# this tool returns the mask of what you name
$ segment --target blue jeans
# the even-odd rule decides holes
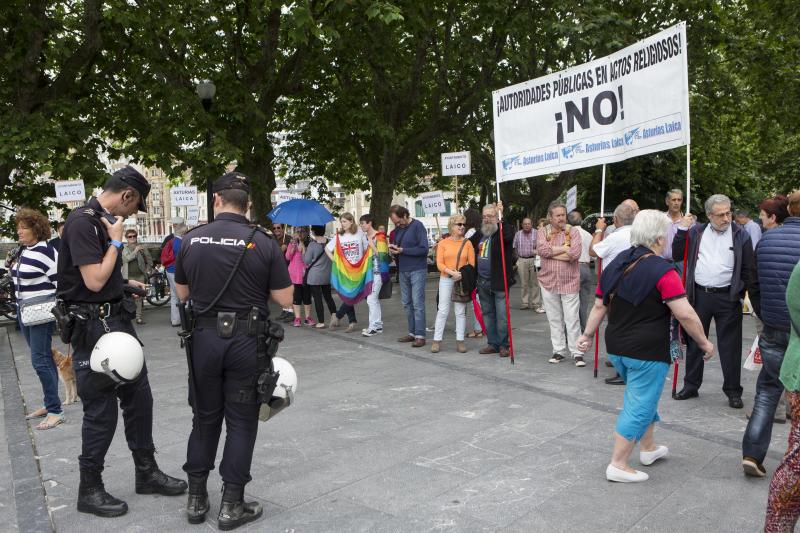
[[[20,329],[31,351],[31,357],[32,365],[41,383],[44,395],[44,406],[50,414],[62,414],[62,408],[58,390],[58,375],[57,368],[53,359],[51,350],[52,340],[52,330],[53,322],[31,326],[25,326],[20,323]]]
[[[658,405],[670,365],[666,362],[642,360],[624,356],[608,354],[611,362],[625,383],[623,407],[618,417],[615,432],[629,441],[640,441],[650,425],[661,420],[656,409]]]
[[[505,306],[506,306],[505,294],[504,291],[495,291],[491,289],[491,280],[479,276],[477,280],[477,291],[479,296],[481,308],[487,335],[487,344],[492,347],[498,350],[501,348],[509,348],[508,331],[508,324]]]
[[[758,377],[752,413],[743,437],[742,450],[743,457],[750,457],[756,459],[759,463],[763,462],[770,444],[773,421],[777,406],[784,389],[779,379],[781,366],[789,340],[789,333],[778,331],[765,325],[759,339],[759,347],[761,351],[762,367]]]
[[[426,334],[425,303],[425,288],[427,276],[427,271],[424,269],[404,272],[399,272],[401,295],[401,301],[407,316],[408,328],[408,334],[420,338],[425,338]]]

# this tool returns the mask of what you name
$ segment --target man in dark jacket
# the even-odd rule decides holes
[[[753,410],[743,438],[742,449],[744,474],[757,477],[765,477],[766,471],[762,463],[766,455],[770,443],[773,418],[784,388],[779,378],[781,366],[789,340],[791,324],[786,299],[788,282],[794,268],[800,260],[800,190],[789,196],[789,217],[785,219],[782,225],[764,233],[755,251],[759,284],[761,288],[759,316],[763,323],[763,329],[759,337],[759,346],[763,363],[757,382]]]
[[[500,241],[499,216],[502,212],[502,203],[486,205],[483,209],[483,218],[481,230],[471,237],[477,241],[476,252],[477,288],[487,335],[488,345],[480,350],[480,354],[492,354],[499,353],[500,357],[508,357],[510,353],[509,349],[508,322],[506,312],[506,299],[504,283],[502,253]],[[508,286],[512,286],[515,282],[512,259],[512,250],[514,230],[509,224],[502,224],[502,237],[505,250],[505,267]]]
[[[724,378],[723,391],[728,397],[730,408],[742,408],[741,365],[742,343],[742,298],[747,290],[755,312],[760,315],[759,286],[755,268],[754,254],[749,234],[739,226],[732,223],[731,200],[726,196],[716,193],[705,202],[705,210],[710,222],[691,227],[693,220],[690,214],[685,215],[672,244],[673,261],[680,262],[687,253],[686,292],[708,335],[712,318],[715,322],[719,353]],[[677,401],[697,397],[702,382],[704,365],[703,353],[692,339],[687,338],[686,372],[683,389],[674,396]]]

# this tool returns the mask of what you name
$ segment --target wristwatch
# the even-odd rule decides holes
[[[123,243],[117,240],[111,239],[109,239],[109,243],[113,246],[117,247],[120,251],[123,247]]]

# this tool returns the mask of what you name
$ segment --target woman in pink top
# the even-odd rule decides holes
[[[317,323],[311,316],[311,289],[305,282],[305,274],[306,268],[302,258],[304,251],[309,239],[309,232],[307,227],[300,227],[297,232],[293,237],[285,253],[285,257],[288,262],[288,269],[294,288],[293,306],[294,316],[293,327],[300,327],[303,322],[301,318],[301,306],[305,316],[305,324],[309,326],[313,326]]]

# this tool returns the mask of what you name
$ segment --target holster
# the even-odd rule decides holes
[[[71,341],[75,322],[75,318],[69,313],[63,300],[58,299],[51,311],[55,318],[58,332],[61,339],[65,344],[69,344]]]
[[[193,348],[192,341],[194,326],[194,319],[191,307],[187,306],[186,302],[179,302],[178,308],[181,324],[181,330],[178,334],[180,341],[181,347],[185,349],[186,354],[188,371],[189,391],[188,402],[194,412],[194,406],[197,390],[193,368],[193,356],[192,352]]]

